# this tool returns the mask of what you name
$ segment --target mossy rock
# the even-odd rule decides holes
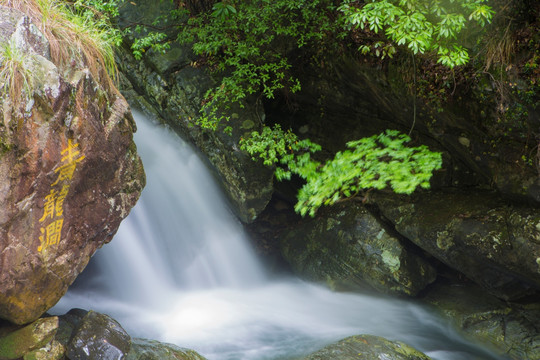
[[[5,360],[18,359],[23,357],[34,350],[44,346],[52,340],[55,335],[59,325],[59,321],[58,317],[49,317],[45,318],[41,318],[26,326],[7,334],[0,338],[0,359]]]
[[[365,288],[366,284],[381,292],[413,296],[435,280],[436,272],[428,262],[409,248],[405,242],[394,236],[381,225],[376,217],[369,212],[363,205],[351,201],[320,210],[315,219],[306,219],[282,236],[281,247],[283,255],[297,274],[310,280],[329,283],[333,286],[347,288]]]
[[[473,190],[448,190],[444,191],[419,193],[411,197],[383,194],[374,194],[371,199],[377,205],[384,216],[391,221],[399,233],[450,267],[457,270],[495,295],[506,300],[516,299],[540,290],[540,209],[534,206],[518,205],[508,202],[497,194],[489,191]]]
[[[394,360],[429,360],[431,358],[410,346],[402,342],[396,341],[391,341],[381,337],[370,335],[358,335],[346,338],[334,344],[328,346],[304,358],[303,360],[371,360],[375,359]]]
[[[172,344],[163,343],[153,340],[137,338],[132,339],[132,347],[125,360],[206,360],[206,359],[193,350],[182,348]]]

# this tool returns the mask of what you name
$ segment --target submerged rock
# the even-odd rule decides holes
[[[5,91],[0,98],[3,121],[0,121],[0,317],[18,324],[24,324],[36,319],[56,303],[87,264],[92,254],[105,243],[111,240],[121,221],[135,204],[145,183],[144,172],[132,138],[135,127],[127,102],[120,94],[104,90],[86,69],[72,67],[63,70],[51,61],[48,41],[24,14],[0,5],[0,44],[11,42],[25,53],[24,68],[30,73],[33,90],[27,100],[22,99],[20,106]]]
[[[119,360],[124,359],[129,352],[131,347],[131,338],[118,322],[110,317],[90,310],[80,321],[78,327],[75,331],[67,347],[67,357],[71,360],[91,360],[95,359],[106,360]]]
[[[473,284],[438,284],[429,291],[423,300],[433,305],[449,318],[457,328],[461,329],[465,336],[472,340],[485,344],[493,348],[515,360],[540,360],[540,303],[533,301],[528,304],[506,303],[486,293]]]
[[[517,206],[508,203],[493,193],[477,191],[461,192],[433,192],[418,194],[412,197],[385,196],[380,194],[374,196],[373,201],[380,207],[381,211],[394,225],[398,232],[441,261],[462,273],[494,294],[504,299],[515,299],[540,289],[540,209],[535,207]]]
[[[130,351],[125,360],[206,360],[206,359],[193,350],[182,348],[172,344],[163,343],[153,340],[134,338],[132,341],[132,346]]]
[[[431,360],[428,356],[406,344],[398,341],[391,341],[381,337],[370,335],[358,335],[346,338],[334,344],[328,346],[304,358],[303,360],[372,360],[376,359],[387,360]]]
[[[415,295],[436,279],[436,271],[428,262],[412,251],[398,238],[388,232],[364,206],[352,201],[321,210],[314,219],[306,219],[285,234],[281,243],[283,255],[298,275],[316,281],[326,281],[335,286],[349,288],[358,288],[367,284],[381,292],[408,295]]]

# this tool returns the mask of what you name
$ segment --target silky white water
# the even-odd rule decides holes
[[[74,307],[90,309],[111,315],[133,336],[151,338],[194,349],[210,360],[240,360],[290,359],[312,352],[325,345],[351,335],[372,334],[406,342],[437,360],[499,359],[487,351],[463,340],[443,321],[429,311],[413,303],[380,296],[330,292],[325,288],[295,279],[270,280],[252,251],[240,225],[231,214],[219,190],[202,161],[185,143],[165,129],[153,124],[140,114],[134,113],[138,128],[135,138],[147,175],[147,185],[138,203],[122,224],[114,240],[99,251],[78,281],[51,312],[61,314]]]

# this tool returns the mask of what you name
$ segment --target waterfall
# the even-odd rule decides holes
[[[147,185],[138,203],[122,224],[113,241],[98,251],[83,274],[51,312],[61,314],[74,307],[91,309],[111,315],[133,336],[151,338],[194,349],[211,360],[237,360],[291,359],[308,353],[347,336],[361,334],[371,334],[406,342],[436,360],[473,360],[498,359],[494,355],[464,340],[434,313],[411,302],[381,296],[331,292],[325,288],[295,279],[270,280],[251,249],[241,227],[228,208],[221,192],[198,155],[185,143],[164,128],[154,124],[139,113],[134,113],[138,128],[135,138],[147,175]]]

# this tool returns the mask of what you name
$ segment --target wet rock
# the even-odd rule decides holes
[[[394,225],[398,232],[441,261],[462,273],[494,294],[504,299],[515,299],[540,289],[540,208],[521,206],[509,204],[492,192],[471,191],[425,192],[412,197],[387,196],[380,194],[374,195],[372,199],[380,207],[381,211]]]
[[[36,321],[26,326],[11,332],[4,336],[0,337],[0,359],[6,360],[17,359],[21,358],[33,350],[41,347],[50,342],[55,335],[59,325],[58,317],[49,317],[36,320]]]
[[[160,342],[153,340],[134,338],[132,342],[131,350],[127,356],[126,360],[206,360],[206,359],[193,350],[181,348],[175,345]]]
[[[131,338],[125,331],[117,321],[106,315],[98,313],[90,310],[80,321],[79,326],[75,331],[67,347],[67,357],[71,360],[91,360],[95,359],[106,360],[117,360],[124,359],[130,351],[131,345]]]
[[[72,309],[68,313],[55,317],[42,318],[23,328],[8,323],[0,325],[0,360],[7,360],[23,359],[28,360],[97,360],[200,360],[207,360],[202,356],[192,350],[153,340],[136,338],[132,339],[124,330],[117,321],[104,314],[80,309]]]
[[[350,201],[327,209],[321,209],[314,219],[308,218],[284,234],[281,244],[283,255],[297,274],[310,280],[325,281],[336,287],[357,288],[367,284],[381,292],[408,295],[415,295],[436,279],[436,271],[429,263],[409,249],[403,241],[389,233],[380,224],[375,217],[360,204]]]
[[[97,83],[87,69],[74,67],[63,68],[51,61],[48,41],[24,14],[0,5],[0,44],[12,41],[23,51],[27,60],[23,64],[32,76],[33,96],[19,104],[4,92],[0,98],[2,117],[0,124],[0,316],[20,325],[35,320],[57,302],[85,266],[96,249],[112,239],[122,219],[127,215],[139,196],[145,182],[144,172],[131,137],[135,127],[128,105],[124,98],[113,90],[106,90]]]
[[[304,358],[303,360],[332,360],[336,359],[343,360],[371,360],[375,359],[394,360],[430,360],[429,357],[408,345],[398,341],[390,341],[381,337],[370,335],[357,335],[342,340],[334,344],[328,346]]]
[[[540,360],[540,303],[534,300],[520,304],[504,302],[488,294],[475,284],[461,284],[438,284],[429,291],[423,300],[433,305],[440,310],[450,319],[457,328],[462,330],[465,336],[474,341],[485,344],[515,360]]]

